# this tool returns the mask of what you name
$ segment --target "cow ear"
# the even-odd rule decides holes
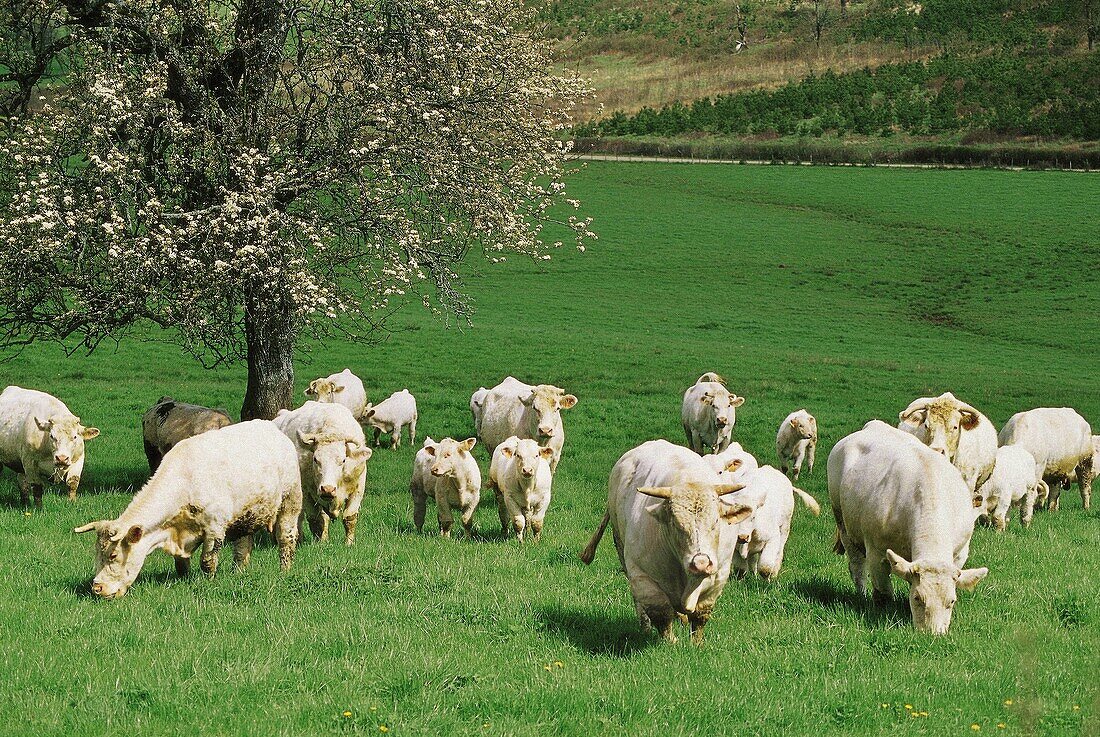
[[[639,487],[636,492],[652,497],[664,499],[670,499],[672,492],[672,487]]]
[[[734,471],[739,468],[743,465],[743,460],[740,458],[734,458],[725,466],[724,471]]]
[[[739,407],[744,404],[746,398],[735,395],[731,395],[730,405],[733,407]]]
[[[299,429],[297,433],[300,441],[304,446],[310,447],[314,447],[318,440],[317,434],[307,433]]]
[[[35,416],[34,420],[39,430],[43,432],[48,432],[51,428],[53,423],[52,419],[42,420]]]
[[[436,445],[431,445],[425,444],[423,449],[431,456],[436,456]]]
[[[548,460],[552,459],[554,454],[553,448],[547,447],[541,447],[539,453],[539,454],[543,459]]]
[[[961,412],[961,426],[963,430],[973,430],[980,424],[980,416],[974,411],[964,409]]]
[[[503,457],[510,458],[514,456],[514,448],[509,445],[500,445],[499,449]]]
[[[98,437],[100,434],[100,429],[93,427],[83,427],[80,431],[81,437],[85,440],[89,440]]]
[[[524,406],[530,407],[533,403],[536,395],[534,391],[533,391],[526,396],[519,399]]]
[[[364,416],[367,420],[368,419],[372,418],[376,413],[376,409],[372,408],[365,412]]]
[[[471,451],[476,444],[476,438],[468,438],[460,445],[462,446],[461,450],[467,452]]]
[[[577,404],[578,400],[576,396],[571,394],[565,394],[560,400],[560,404],[562,409],[568,409],[573,407]]]
[[[357,442],[347,442],[346,445],[348,456],[354,460],[359,461],[365,461],[370,459],[373,454],[373,452],[371,448],[364,446],[361,447]]]
[[[792,418],[790,421],[790,425],[797,428],[798,424],[797,418]]]
[[[332,391],[336,393],[338,393],[344,391],[346,387],[342,385],[338,385],[333,387]]]
[[[902,421],[920,424],[924,421],[925,406],[908,409],[899,414],[899,420]]]
[[[721,509],[720,514],[723,520],[730,524],[736,524],[741,522],[748,518],[753,513],[754,509],[752,506],[741,504],[736,505],[726,505]]]
[[[721,484],[716,486],[715,489],[717,496],[722,496],[734,493],[745,488],[746,484],[737,483],[735,484]]]
[[[916,574],[914,565],[893,551],[888,549],[886,552],[893,572],[900,577],[911,583]]]
[[[136,525],[130,527],[125,536],[125,540],[128,544],[133,545],[140,541],[143,535],[143,527]]]
[[[702,403],[708,404],[712,403],[713,397],[713,392],[704,392],[702,399]]]
[[[955,585],[965,591],[971,591],[988,573],[988,567],[980,567],[982,568],[966,569],[960,571]]]

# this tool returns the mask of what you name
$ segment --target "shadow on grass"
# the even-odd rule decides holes
[[[857,614],[869,628],[884,626],[894,626],[911,620],[911,615],[908,600],[895,595],[892,600],[884,604],[874,604],[870,598],[861,596],[853,587],[839,586],[833,581],[820,578],[812,578],[793,582],[790,586],[791,591],[812,604],[821,605],[827,608],[841,606],[850,610]]]
[[[535,615],[536,622],[547,632],[564,637],[575,646],[593,655],[610,657],[625,658],[658,643],[658,637],[642,632],[636,616],[598,612],[559,605],[553,605],[541,608]]]

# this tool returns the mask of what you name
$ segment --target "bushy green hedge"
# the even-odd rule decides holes
[[[673,136],[695,133],[722,135],[795,134],[818,136],[827,133],[889,136],[900,131],[915,136],[977,130],[1008,134],[1054,136],[1086,140],[1100,140],[1100,55],[1029,58],[1005,54],[976,58],[940,57],[930,61],[886,65],[845,74],[827,72],[772,90],[754,91],[701,99],[689,104],[676,103],[657,109],[645,108],[632,116],[617,112],[607,118],[578,127],[578,136]]]

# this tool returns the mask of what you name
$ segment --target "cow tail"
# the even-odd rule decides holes
[[[604,534],[610,518],[609,511],[606,511],[598,527],[587,545],[581,552],[579,557],[586,565],[591,563],[594,558],[598,546]]]

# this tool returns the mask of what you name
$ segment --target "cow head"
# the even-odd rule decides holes
[[[326,509],[338,515],[344,508],[350,490],[355,488],[355,482],[364,469],[366,461],[372,456],[372,450],[342,436],[308,433],[299,430],[298,435],[301,445],[312,452],[312,465],[313,475],[316,485],[312,491]]]
[[[961,432],[972,430],[979,425],[981,416],[976,409],[960,401],[952,393],[948,392],[938,397],[917,399],[899,414],[900,425],[909,430],[930,448],[943,455],[953,464],[958,448]]]
[[[430,445],[425,441],[424,449],[432,458],[429,470],[434,477],[456,477],[462,466],[469,457],[470,452],[476,443],[476,438],[471,438],[461,441],[457,441],[451,438],[445,438],[437,443]]]
[[[914,626],[919,630],[939,635],[947,634],[957,596],[957,588],[970,592],[988,573],[988,568],[960,569],[952,563],[933,562],[923,560],[910,562],[891,550],[887,550],[887,557],[894,573],[908,582],[910,586],[909,597]]]
[[[505,458],[513,458],[520,476],[525,479],[531,479],[537,471],[541,461],[548,462],[553,458],[553,449],[539,446],[536,441],[528,439],[520,439],[513,436],[500,446],[500,451]]]
[[[319,378],[310,382],[310,384],[303,394],[319,402],[325,402],[332,403],[336,402],[336,395],[345,390],[345,387],[327,378]]]
[[[681,562],[685,579],[689,581],[710,577],[718,573],[720,565],[719,549],[724,525],[737,524],[752,514],[753,507],[731,499],[720,505],[720,497],[732,494],[744,488],[744,484],[715,484],[690,482],[668,487],[639,487],[637,492],[665,501],[649,510],[662,524],[667,543],[673,548]],[[694,593],[682,603],[685,611],[693,611],[697,603],[699,588],[690,586]]]
[[[722,388],[705,391],[702,397],[702,402],[711,408],[714,425],[720,430],[724,428],[732,428],[735,423],[735,410],[744,403],[744,399]]]
[[[79,463],[84,457],[84,441],[97,437],[100,433],[98,428],[82,426],[78,417],[70,415],[57,415],[45,419],[34,417],[38,429],[45,434],[43,450],[49,453],[55,465],[55,476],[58,481],[63,480],[69,468]]]
[[[794,431],[801,439],[817,441],[817,426],[816,419],[805,410],[801,410],[795,416],[790,419],[790,424]]]
[[[157,545],[140,525],[123,525],[118,520],[112,521],[104,520],[90,523],[74,529],[75,533],[95,531],[97,535],[96,548],[96,571],[91,587],[93,594],[108,599],[118,598],[125,594],[136,579],[148,555]]]
[[[560,410],[571,408],[577,404],[577,397],[571,394],[565,394],[563,389],[550,385],[538,385],[526,397],[520,398],[523,405],[531,412],[532,436],[543,442],[563,432]]]

